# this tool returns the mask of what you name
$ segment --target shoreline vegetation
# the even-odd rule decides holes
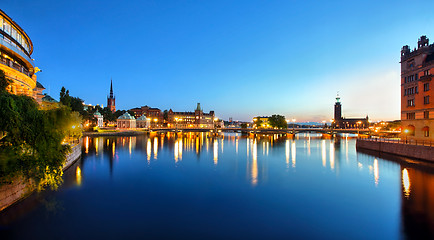
[[[56,108],[47,110],[41,109],[37,102],[33,98],[23,95],[13,95],[6,90],[11,81],[5,76],[4,72],[0,70],[0,119],[0,185],[9,184],[18,178],[29,183],[29,188],[40,191],[48,187],[52,189],[57,189],[62,182],[63,169],[67,156],[71,151],[70,141],[81,137],[82,133],[81,120],[80,114],[71,110],[68,106],[60,105]]]

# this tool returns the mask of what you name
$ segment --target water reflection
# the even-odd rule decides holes
[[[410,193],[410,179],[408,173],[408,171],[405,167],[402,171],[402,183],[404,195],[407,199],[409,197]]]
[[[321,223],[316,226],[321,233],[331,230],[335,232],[343,231],[351,239],[372,239],[377,237],[384,239],[409,238],[431,239],[434,227],[434,171],[418,168],[409,163],[385,160],[384,156],[374,156],[355,151],[354,139],[344,136],[340,139],[325,139],[309,134],[297,136],[295,140],[279,135],[256,135],[226,134],[215,137],[204,133],[171,133],[132,137],[87,137],[83,143],[83,161],[66,171],[62,188],[72,190],[50,193],[57,197],[52,201],[38,201],[34,208],[38,209],[39,204],[46,206],[63,205],[64,209],[55,207],[41,207],[63,211],[64,219],[55,219],[50,221],[60,223],[51,231],[64,230],[62,226],[70,226],[71,221],[82,221],[85,233],[93,232],[92,226],[97,222],[97,217],[106,214],[109,209],[125,217],[122,223],[107,220],[114,223],[102,227],[109,232],[117,230],[117,223],[122,230],[141,221],[151,226],[142,231],[154,233],[155,222],[165,222],[168,216],[173,217],[182,227],[181,232],[187,231],[192,236],[189,226],[183,226],[182,220],[185,216],[200,227],[209,226],[217,221],[222,224],[230,218],[235,218],[242,213],[243,220],[238,219],[236,232],[243,231],[241,235],[246,236],[245,229],[271,229],[267,234],[274,236],[289,236],[293,233],[304,235],[303,229],[311,228],[309,222]],[[24,215],[25,220],[11,220],[18,212],[0,215],[0,222],[7,226],[31,224],[34,228],[44,228],[47,218],[41,217],[37,210],[32,209],[30,214]],[[140,201],[131,201],[130,193],[140,197]],[[325,235],[305,238],[332,238],[336,236]],[[233,229],[232,224],[222,225],[223,230]],[[352,227],[354,222],[363,227],[363,231]],[[151,206],[156,209],[154,214],[143,206]],[[176,207],[166,203],[173,200],[177,202]],[[307,221],[287,221],[301,217]],[[225,217],[215,213],[214,209],[224,213]],[[22,201],[17,207],[25,205],[29,201]],[[145,210],[148,215],[145,219],[142,214]],[[90,219],[82,218],[84,212]],[[213,222],[203,215],[213,217]],[[298,170],[288,171],[292,167]]]
[[[77,166],[76,169],[76,181],[78,186],[82,185],[81,184],[81,180],[82,176],[81,175],[81,171],[80,166]]]

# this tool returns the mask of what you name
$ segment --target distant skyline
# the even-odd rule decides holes
[[[400,119],[400,50],[403,45],[409,45],[411,49],[417,46],[417,40],[422,34],[434,41],[433,1],[361,1],[356,3],[345,1],[310,2],[306,1],[167,1],[94,1],[78,4],[72,1],[33,1],[3,0],[0,8],[25,30],[33,42],[35,65],[43,70],[37,74],[38,79],[46,88],[46,92],[57,100],[62,86],[70,90],[70,94],[81,98],[88,104],[106,104],[112,78],[117,109],[128,109],[145,105],[178,111],[193,111],[198,101],[206,112],[214,110],[219,118],[250,121],[254,116],[279,114],[302,121],[329,121],[333,116],[333,107],[338,90],[341,98],[344,117],[363,117],[367,115],[373,120],[387,120]]]

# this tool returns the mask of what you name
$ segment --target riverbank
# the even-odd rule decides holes
[[[94,132],[83,132],[83,136],[90,136],[94,137],[101,136],[132,136],[143,135],[148,133],[148,131],[141,130],[139,131],[132,130],[128,130],[126,131],[112,131]]]
[[[421,141],[418,146],[418,144],[410,144],[404,141],[391,141],[380,139],[366,139],[358,138],[356,144],[356,149],[362,149],[385,153],[392,154],[399,156],[407,157],[425,161],[432,162],[434,163],[434,146],[431,144],[427,144]]]
[[[35,190],[28,188],[31,184],[30,180],[26,180],[20,177],[11,182],[10,184],[0,186],[0,212],[8,207],[30,195]],[[71,148],[71,153],[67,155],[65,164],[63,168],[64,172],[67,169],[81,157],[82,149],[82,142],[80,142]]]

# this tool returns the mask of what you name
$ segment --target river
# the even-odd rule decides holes
[[[355,138],[346,134],[334,139],[323,139],[317,134],[298,134],[295,140],[277,135],[266,135],[250,137],[235,133],[226,133],[216,138],[204,133],[188,133],[176,135],[170,134],[126,137],[84,137],[82,158],[65,172],[63,185],[56,191],[49,190],[34,194],[0,213],[0,239],[132,239],[274,239],[293,238],[316,239],[392,239],[432,237],[434,232],[434,166],[427,164],[418,164],[408,159],[386,156],[378,156],[355,151]]]

